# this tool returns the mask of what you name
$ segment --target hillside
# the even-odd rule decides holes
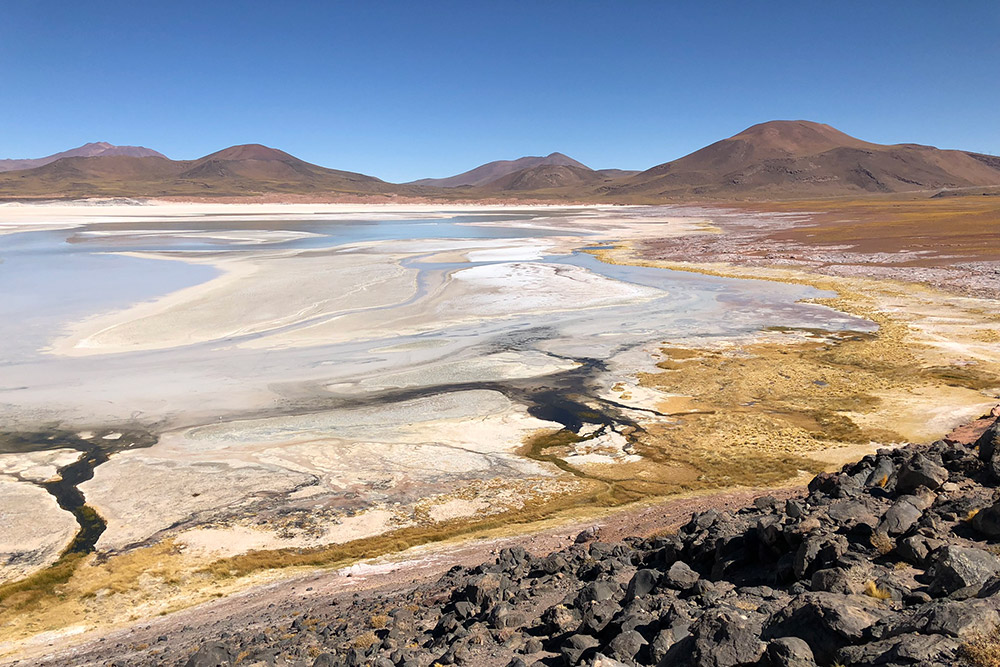
[[[508,174],[482,185],[479,189],[486,192],[511,192],[534,191],[571,187],[580,188],[592,185],[607,180],[601,174],[585,167],[546,164],[527,168]]]
[[[63,158],[77,157],[116,156],[141,157],[166,157],[155,150],[139,146],[118,146],[105,142],[91,142],[79,147],[40,158],[24,159],[0,159],[0,172],[30,169],[43,166],[57,161]]]
[[[282,151],[255,144],[230,147],[196,160],[174,161],[161,156],[141,157],[101,154],[90,157],[67,157],[37,168],[0,173],[0,198],[78,197],[97,196],[209,196],[252,195],[261,193],[318,194],[379,194],[408,191],[405,187],[393,186],[371,176],[321,167],[301,160]]]
[[[649,198],[686,197],[770,197],[777,198],[852,195],[871,193],[891,193],[1000,184],[1000,160],[991,156],[914,144],[880,145],[856,139],[827,125],[805,121],[773,121],[752,127],[734,136],[715,143],[676,160],[659,165],[602,190],[603,194],[615,196],[641,196]]]
[[[443,188],[450,188],[464,186],[482,186],[514,173],[527,169],[543,166],[559,166],[572,167],[589,171],[589,167],[560,153],[555,152],[543,157],[535,156],[528,156],[513,160],[502,160],[490,162],[460,174],[445,178],[427,178],[411,182],[410,185],[419,185]]]

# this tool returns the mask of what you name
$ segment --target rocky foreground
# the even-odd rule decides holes
[[[261,666],[428,665],[661,665],[808,667],[812,665],[1000,665],[1000,422],[995,422],[973,445],[945,441],[884,451],[811,481],[807,495],[781,502],[766,496],[736,513],[707,511],[695,514],[676,534],[604,544],[592,533],[581,534],[574,546],[541,557],[518,548],[504,549],[495,561],[472,569],[456,567],[437,581],[394,594],[335,599],[323,610],[289,616],[283,624],[249,630],[225,628],[199,646],[176,645],[166,636],[144,653],[106,662],[113,665]]]

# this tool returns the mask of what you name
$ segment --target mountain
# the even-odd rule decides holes
[[[253,195],[265,193],[312,194],[380,194],[409,193],[412,188],[391,185],[371,176],[321,167],[301,160],[285,152],[256,144],[229,147],[196,160],[176,161],[160,156],[137,156],[101,152],[94,156],[65,157],[37,168],[0,173],[0,198],[37,197],[139,196],[208,196]]]
[[[773,121],[751,127],[734,136],[715,143],[676,160],[662,164],[601,189],[603,195],[659,199],[671,197],[737,197],[746,196],[784,198],[888,193],[992,185],[1000,185],[1000,158],[957,150],[944,150],[916,144],[881,145],[854,138],[827,125],[806,121]]]
[[[544,164],[519,170],[505,175],[480,186],[479,190],[487,192],[517,192],[547,190],[557,188],[580,188],[596,184],[605,180],[604,176],[597,172],[586,167],[580,167],[565,165]]]
[[[428,178],[415,181],[408,184],[446,188],[465,186],[481,186],[513,173],[530,168],[542,166],[564,166],[590,170],[585,165],[561,153],[555,152],[543,157],[535,156],[528,156],[513,160],[501,160],[487,163],[473,169],[454,176],[443,178]]]
[[[26,159],[0,159],[0,172],[31,169],[49,164],[68,157],[124,156],[134,157],[166,157],[155,150],[139,146],[118,146],[105,142],[91,142],[79,147],[40,158]]]

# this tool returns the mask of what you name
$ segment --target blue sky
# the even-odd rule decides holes
[[[635,2],[613,1],[406,2],[206,1],[135,2],[7,0],[0,15],[0,157],[37,157],[91,141],[146,145],[177,159],[191,159],[237,143],[265,143],[324,166],[358,171],[394,181],[453,174],[490,160],[561,151],[593,167],[649,168],[770,118],[823,121],[860,138],[883,143],[912,142],[1000,154],[1000,1],[962,2]]]

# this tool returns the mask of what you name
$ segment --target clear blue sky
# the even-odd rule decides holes
[[[6,0],[0,7],[0,157],[37,157],[91,141],[146,145],[177,159],[191,159],[237,143],[264,143],[325,166],[364,172],[392,181],[453,174],[490,160],[561,151],[594,167],[649,168],[770,118],[823,121],[860,138],[883,143],[914,142],[1000,154],[1000,1],[735,2],[517,1],[500,2],[256,1],[87,1]]]

